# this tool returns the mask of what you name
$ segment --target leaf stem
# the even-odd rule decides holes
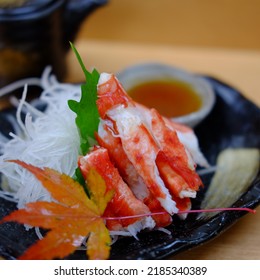
[[[248,208],[242,208],[236,207],[238,208],[221,208],[207,209],[189,210],[184,211],[180,211],[177,213],[175,214],[179,214],[198,213],[210,212],[229,211],[244,211],[249,212],[255,214],[256,212],[256,210]],[[135,215],[124,216],[116,217],[109,217],[103,216],[102,218],[106,220],[115,220],[128,219],[144,217],[158,215],[162,215],[169,214],[165,211],[159,211],[161,212],[156,212],[143,214]]]

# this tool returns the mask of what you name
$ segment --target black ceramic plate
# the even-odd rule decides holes
[[[215,91],[217,97],[216,104],[212,112],[196,129],[202,150],[210,163],[214,165],[218,154],[222,150],[228,147],[255,147],[260,148],[260,109],[242,96],[237,90],[213,78],[206,77],[212,85]],[[196,220],[196,214],[190,214],[185,221],[180,221],[178,217],[174,217],[173,224],[167,228],[171,231],[171,235],[159,231],[143,232],[139,234],[139,240],[132,238],[121,238],[112,246],[111,259],[162,259],[174,255],[210,240],[224,231],[233,224],[247,212],[242,211],[227,211],[217,214],[208,220]],[[29,231],[25,231],[23,226],[15,223],[7,223],[0,226],[0,255],[9,259],[14,259],[20,255],[37,239],[33,230]],[[260,172],[249,188],[233,205],[235,207],[243,207],[256,208],[260,203]],[[0,198],[0,218],[6,215],[10,212],[15,209],[15,205]],[[205,186],[204,190],[199,193],[197,198],[193,202],[193,208],[198,209],[211,178],[208,174],[207,176],[202,177]],[[9,131],[10,127],[6,119],[6,114],[10,114],[10,112],[0,112],[0,126],[3,131]],[[86,259],[85,251],[78,251],[69,257],[69,259]]]

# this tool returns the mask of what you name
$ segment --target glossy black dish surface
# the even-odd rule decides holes
[[[205,77],[211,84],[216,94],[216,103],[210,115],[201,123],[196,127],[195,131],[199,139],[201,150],[212,165],[214,165],[219,152],[226,148],[238,148],[243,147],[260,148],[260,109],[255,105],[244,97],[239,91],[211,77]],[[225,211],[219,213],[207,220],[197,220],[197,214],[190,214],[185,221],[181,221],[176,215],[173,220],[173,224],[166,228],[171,231],[170,235],[160,231],[143,232],[138,235],[139,239],[125,237],[120,239],[112,245],[111,255],[110,259],[161,259],[175,255],[178,260],[178,253],[209,241],[223,232],[232,225],[247,212],[241,211]],[[0,256],[9,259],[15,259],[20,255],[32,244],[37,240],[34,230],[26,231],[23,226],[15,223],[5,223],[0,226]],[[258,170],[258,175],[245,193],[241,194],[241,197],[231,206],[236,207],[246,207],[254,209],[260,204],[260,173]],[[193,200],[193,209],[198,209],[209,184],[212,175],[206,175],[201,177],[205,186],[198,194],[197,198]],[[0,198],[0,219],[15,209],[15,204]],[[2,111],[0,114],[0,125],[2,132],[6,133],[10,130],[10,126],[6,121],[5,115],[12,113],[9,111]],[[84,251],[78,251],[67,258],[71,259],[86,259],[86,255]]]

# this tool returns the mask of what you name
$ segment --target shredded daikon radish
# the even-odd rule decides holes
[[[7,140],[4,136],[0,136],[0,147],[1,151],[0,162],[0,166],[3,177],[3,181],[7,182],[1,186],[4,190],[10,192],[17,203],[18,208],[23,208],[26,203],[41,200],[51,201],[51,198],[49,194],[35,177],[23,168],[13,163],[6,162],[6,160],[13,159],[18,159],[39,167],[49,167],[71,176],[73,175],[77,166],[77,162],[80,149],[80,141],[75,123],[75,114],[68,108],[67,101],[70,99],[79,100],[81,93],[80,86],[76,85],[64,84],[57,82],[56,78],[50,74],[50,68],[46,68],[41,79],[37,80],[33,79],[26,80],[15,83],[0,91],[0,95],[8,94],[7,88],[12,91],[23,85],[21,84],[28,81],[28,86],[36,84],[42,87],[43,91],[38,100],[46,105],[46,110],[42,112],[38,110],[32,105],[25,101],[29,89],[25,86],[22,98],[19,102],[17,111],[15,133],[10,133],[11,140]],[[21,112],[26,112],[25,120],[22,121]]]

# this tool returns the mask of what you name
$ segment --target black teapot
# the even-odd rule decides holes
[[[82,21],[92,12],[97,8],[107,3],[107,0],[25,0],[21,1],[10,1],[18,4],[14,6],[0,6],[0,87],[20,78],[40,76],[46,65],[51,65],[54,73],[60,81],[63,79],[66,73],[66,53],[69,49],[69,42],[74,40],[78,31]]]

